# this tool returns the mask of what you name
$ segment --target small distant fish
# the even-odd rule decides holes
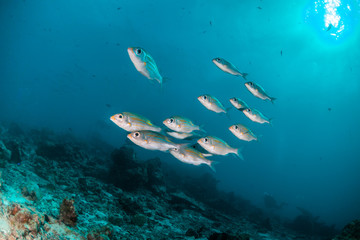
[[[207,109],[213,111],[217,113],[222,113],[220,112],[227,113],[227,109],[225,109],[225,108],[221,102],[215,97],[208,94],[206,94],[199,96],[198,99]]]
[[[240,76],[244,78],[246,80],[247,73],[242,73],[231,63],[222,58],[217,57],[212,60],[215,65],[223,71],[236,76]]]
[[[160,83],[161,87],[163,83],[163,77],[162,77],[154,60],[150,54],[142,48],[138,47],[129,47],[127,50],[131,60],[137,70],[138,71],[147,78],[152,81],[156,81]]]
[[[229,146],[226,142],[219,138],[212,136],[208,136],[203,138],[202,138],[197,141],[201,146],[202,147],[210,153],[218,155],[226,155],[230,153],[234,154],[240,158],[240,159],[244,160],[240,149],[233,148]]]
[[[182,162],[189,164],[191,164],[197,166],[202,164],[206,164],[207,165],[215,172],[215,170],[214,165],[213,167],[214,162],[205,158],[204,154],[191,147],[179,147],[181,148],[177,148],[169,149],[170,154]]]
[[[247,141],[249,142],[253,140],[257,141],[258,139],[256,135],[249,129],[245,126],[241,124],[237,124],[229,127],[229,129],[235,136],[241,140]]]
[[[263,8],[260,6],[256,7],[260,10]]]
[[[333,108],[328,108],[328,111],[331,111],[332,109]]]
[[[249,108],[249,107],[245,102],[238,98],[234,97],[230,99],[231,104],[237,109],[240,110],[245,108]]]
[[[334,26],[331,24],[330,24],[329,25],[326,31],[332,30],[330,29]]]
[[[282,57],[282,55],[283,53],[281,49],[280,53]]]
[[[127,134],[127,138],[137,145],[143,148],[150,150],[157,150],[165,152],[173,148],[178,148],[182,146],[180,144],[176,144],[172,142],[165,136],[157,132],[156,132],[145,130],[141,131],[137,131]]]
[[[105,103],[106,107],[111,108],[111,105],[110,104],[106,104]]]
[[[123,129],[130,132],[145,130],[155,131],[156,132],[160,132],[162,129],[160,127],[156,126],[148,119],[140,115],[128,112],[124,112],[122,113],[113,115],[110,119],[112,121],[118,126]]]
[[[212,21],[208,22],[210,23],[210,26],[212,26]]]
[[[276,99],[276,98],[269,96],[261,86],[253,82],[246,82],[245,85],[246,87],[254,96],[259,98],[263,100],[270,100],[273,104]]]
[[[255,122],[262,123],[260,124],[266,123],[272,124],[270,123],[272,123],[271,119],[266,117],[259,111],[255,109],[254,109],[247,108],[242,110],[245,115],[251,120]]]
[[[197,130],[200,131],[205,131],[201,129],[200,126],[194,124],[191,120],[184,117],[178,116],[174,116],[169,118],[168,118],[163,121],[163,124],[169,128],[170,129],[174,131],[185,133],[190,133]]]

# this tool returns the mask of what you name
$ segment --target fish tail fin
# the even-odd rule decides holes
[[[229,107],[225,109],[225,112],[224,112],[228,119],[231,120],[231,118],[229,112],[232,108],[233,107]]]
[[[216,165],[220,162],[214,161],[208,160],[210,161],[206,163],[211,169],[215,174],[216,172],[215,165]]]
[[[240,159],[244,161],[244,158],[242,154],[243,147],[241,147],[237,149],[234,149],[234,154]]]
[[[259,142],[263,141],[261,140],[263,137],[263,135],[257,135],[256,137],[256,141]]]
[[[269,120],[269,123],[272,127],[273,125],[273,119],[271,117]]]
[[[274,103],[274,101],[278,98],[272,97],[270,97],[270,100],[273,105]]]
[[[241,76],[246,80],[248,79],[246,78],[248,75],[248,73],[242,73]]]
[[[206,130],[204,130],[204,125],[200,125],[198,131],[205,133],[206,133]]]

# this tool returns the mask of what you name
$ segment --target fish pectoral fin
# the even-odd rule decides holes
[[[127,123],[130,128],[131,126],[133,125],[129,122]]]

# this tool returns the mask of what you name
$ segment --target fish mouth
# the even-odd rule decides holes
[[[128,47],[127,50],[129,55],[133,53],[134,52],[133,48],[134,49],[133,47]]]
[[[127,138],[131,140],[132,138],[132,133],[129,133],[127,136]]]
[[[114,115],[110,117],[110,119],[111,121],[115,121],[115,115]]]

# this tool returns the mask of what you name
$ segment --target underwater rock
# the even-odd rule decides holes
[[[61,223],[62,222],[66,225],[72,227],[76,226],[77,220],[77,216],[74,205],[74,201],[73,199],[69,200],[68,199],[64,199],[60,207],[60,215],[59,219]]]
[[[112,239],[113,233],[113,229],[109,226],[104,226],[97,229],[94,231],[93,231],[87,235],[87,240],[107,240]]]
[[[147,217],[142,214],[137,214],[133,216],[131,220],[132,224],[133,224],[137,226],[142,227],[145,223],[146,225],[147,219]]]
[[[354,220],[345,226],[341,232],[342,233],[333,239],[334,240],[359,240],[360,238],[360,220]]]
[[[62,160],[67,161],[67,160],[71,159],[71,157],[68,153],[65,147],[65,145],[57,143],[56,144],[48,142],[42,142],[37,146],[36,153],[39,156],[43,157],[47,159],[56,160]]]
[[[23,187],[21,192],[23,196],[27,199],[31,201],[36,201],[37,199],[36,192],[34,191],[29,192],[27,188],[28,187]]]
[[[17,142],[13,141],[8,141],[10,142],[6,142],[5,144],[8,150],[9,149],[11,153],[11,156],[9,162],[14,163],[20,163],[21,161],[21,155],[20,148]]]
[[[2,141],[0,139],[0,168],[4,168],[6,166],[6,162],[10,160],[11,156],[11,151],[8,149],[6,147]]]
[[[119,149],[114,150],[111,156],[113,163],[110,168],[108,181],[112,183],[116,186],[127,191],[134,191],[138,189],[147,189],[159,193],[164,192],[164,184],[163,175],[161,167],[161,163],[160,159],[156,158],[148,160],[142,163],[135,162],[135,155],[134,150],[128,147],[122,147]]]

